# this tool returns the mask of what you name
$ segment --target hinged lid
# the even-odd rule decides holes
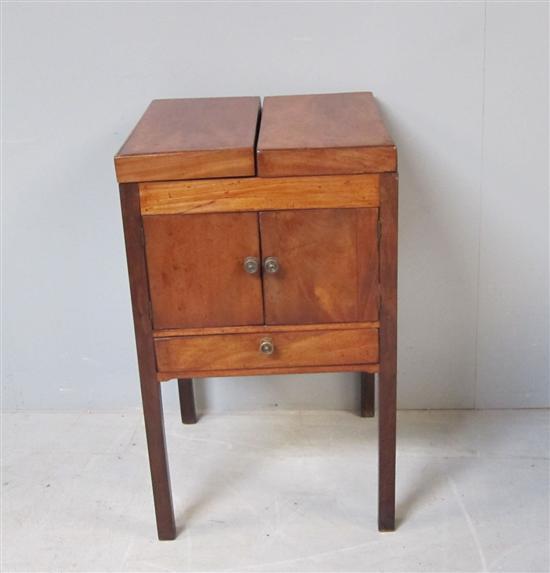
[[[354,93],[265,97],[257,151],[257,165],[258,175],[264,177],[370,173],[395,171],[397,163],[396,148],[383,123],[372,93],[368,92]]]
[[[154,100],[150,105],[129,137],[115,157],[115,168],[119,182],[127,182],[255,176],[254,146],[260,109],[260,99],[256,97],[231,97],[225,98],[180,99]]]

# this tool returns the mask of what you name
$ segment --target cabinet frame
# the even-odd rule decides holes
[[[371,373],[379,371],[379,529],[385,531],[395,529],[395,471],[397,336],[397,172],[380,174],[266,179],[256,178],[148,183],[120,183],[120,191],[141,387],[159,539],[174,539],[176,535],[164,431],[161,392],[154,345],[155,335],[153,328],[146,256],[144,245],[143,216],[148,214],[175,213],[203,213],[325,208],[379,207],[379,261],[380,309],[378,334],[379,346],[379,364],[354,365],[348,369],[341,366],[319,369],[304,367],[300,372],[363,371],[362,385],[372,385]],[[280,373],[292,373],[296,369],[282,368]],[[187,396],[191,395],[186,382]]]

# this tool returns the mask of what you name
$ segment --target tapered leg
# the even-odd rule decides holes
[[[380,219],[381,225],[380,248],[380,273],[381,295],[380,324],[379,338],[380,344],[379,401],[379,500],[378,525],[380,531],[393,531],[395,527],[395,478],[396,456],[396,382],[397,360],[397,175],[393,173],[381,175],[380,184]]]
[[[145,255],[143,247],[139,192],[137,184],[121,184],[120,189],[122,211],[134,323],[143,408],[157,526],[158,537],[162,540],[174,539],[176,534],[165,440],[161,388],[161,384],[156,380],[156,370]]]
[[[372,373],[361,373],[360,388],[360,413],[361,417],[374,417],[375,407],[375,375]]]
[[[179,396],[181,419],[183,424],[193,424],[197,422],[193,385],[193,379],[189,378],[184,378],[182,379],[178,379],[178,384]]]

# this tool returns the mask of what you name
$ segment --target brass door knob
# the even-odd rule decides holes
[[[272,274],[278,273],[280,266],[277,258],[275,257],[269,256],[271,257],[267,257],[264,261],[264,268],[265,272]]]
[[[262,354],[270,355],[273,354],[274,350],[274,345],[271,339],[272,338],[265,338],[260,341],[260,345],[259,349]]]
[[[256,257],[249,256],[244,259],[244,261],[243,265],[246,272],[250,274],[254,274],[258,272],[260,264],[259,259]]]

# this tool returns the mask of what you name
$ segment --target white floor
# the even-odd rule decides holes
[[[397,511],[400,528],[394,533],[379,534],[376,527],[377,469],[376,421],[343,412],[273,412],[205,415],[195,426],[181,426],[176,413],[166,415],[176,519],[180,530],[176,542],[157,542],[144,437],[140,412],[112,413],[7,413],[3,418],[2,571],[549,571],[549,414],[545,411],[525,411],[452,411],[399,413]]]

